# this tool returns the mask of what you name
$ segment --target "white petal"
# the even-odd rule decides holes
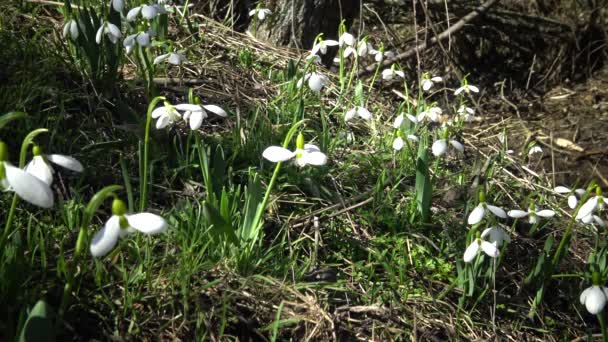
[[[70,21],[66,22],[63,28],[62,34],[63,38],[66,38],[70,30],[71,23],[71,19]]]
[[[481,248],[486,254],[492,258],[494,258],[498,257],[500,253],[499,252],[498,247],[491,243],[487,241],[482,241],[481,244]]]
[[[443,81],[442,77],[437,76],[432,78],[431,77],[431,81],[437,83],[437,82],[441,82]]]
[[[143,7],[141,11],[143,19],[144,18],[150,20],[154,18],[158,14],[157,9],[156,7],[147,5],[143,5]]]
[[[575,209],[577,207],[578,201],[578,200],[575,195],[571,195],[569,196],[568,197],[568,205],[571,209]]]
[[[192,112],[187,113],[191,113],[189,123],[191,129],[194,130],[198,129],[201,126],[204,119],[204,113],[201,111],[196,111]]]
[[[397,151],[401,150],[404,146],[404,142],[402,138],[401,137],[397,137],[393,142],[393,146],[392,144],[393,149],[397,150]]]
[[[592,289],[592,287],[588,287],[581,293],[579,299],[581,304],[584,305],[585,305],[586,299],[588,295]]]
[[[339,42],[334,40],[325,40],[324,42],[326,46],[330,46],[330,47],[334,46],[338,46],[339,44]]]
[[[257,9],[254,9],[249,11],[249,16],[252,16],[256,14],[257,13]]]
[[[53,174],[52,176],[53,171],[43,158],[42,156],[34,156],[32,160],[27,164],[25,168],[25,172],[29,173],[45,183],[50,186],[53,180]]]
[[[410,121],[416,125],[417,123],[418,125],[419,120],[417,118],[410,114],[406,114],[406,116]]]
[[[311,90],[315,92],[320,92],[324,85],[324,78],[320,75],[316,73],[312,73],[308,81],[308,84]]]
[[[76,20],[71,20],[70,23],[70,34],[73,40],[75,40],[77,39],[79,35],[78,24]]]
[[[7,182],[15,193],[24,200],[35,205],[45,208],[52,208],[54,200],[52,191],[48,185],[34,176],[18,168],[14,167],[8,163],[4,162]]]
[[[472,243],[466,248],[463,258],[465,263],[468,263],[474,260],[478,253],[479,249],[479,239],[474,239]]]
[[[419,138],[415,135],[410,134],[406,136],[407,138],[407,139],[417,142],[419,142]]]
[[[199,105],[184,103],[182,104],[180,104],[174,105],[174,108],[181,111],[190,111],[194,112],[195,111],[202,111],[202,107]]]
[[[539,146],[534,146],[528,151],[528,155],[531,155],[537,153],[543,153],[543,151],[541,147]]]
[[[465,89],[464,85],[463,87],[461,87],[455,90],[454,95],[458,95],[464,91]]]
[[[203,108],[208,111],[212,112],[217,115],[223,117],[227,117],[227,112],[223,109],[220,107],[216,105],[204,105]]]
[[[577,196],[582,197],[586,192],[586,190],[585,189],[581,189],[579,188],[574,191],[576,195],[579,195]]]
[[[135,39],[138,34],[131,34],[126,37],[123,42],[123,47],[127,48],[132,47],[133,47],[135,43]]]
[[[112,0],[112,7],[113,7],[115,11],[120,12],[118,13],[122,12],[122,11],[124,7],[124,1],[122,0]]]
[[[482,220],[485,215],[485,209],[484,209],[482,204],[479,204],[470,214],[467,221],[469,225],[474,225],[478,223]]]
[[[468,90],[472,91],[473,92],[478,93],[479,91],[478,87],[472,85],[468,85]]]
[[[145,47],[149,46],[150,44],[150,34],[146,32],[143,32],[137,35],[137,42],[140,46]]]
[[[397,70],[393,72],[395,73],[395,75],[402,77],[400,78],[405,78],[405,75],[403,71]]]
[[[102,229],[100,230],[93,236],[90,247],[91,254],[95,257],[101,257],[107,254],[114,248],[117,243],[119,236],[121,230],[118,216],[112,216],[106,223]]]
[[[527,216],[528,214],[528,212],[527,211],[519,210],[511,210],[506,214],[510,217],[515,218],[522,218]]]
[[[169,56],[171,54],[164,54],[159,56],[154,59],[153,64],[155,64],[155,65],[166,60]]]
[[[317,146],[313,144],[305,144],[304,146],[304,150],[307,152],[311,153],[312,152],[320,152],[320,148]]]
[[[590,291],[586,294],[585,301],[585,305],[588,312],[595,315],[601,312],[604,308],[606,304],[606,296],[602,290],[597,286],[592,286]]]
[[[105,27],[102,23],[102,25],[98,30],[96,34],[96,39],[95,39],[97,44],[100,44],[101,42],[103,32],[104,32]]]
[[[356,56],[356,50],[349,46],[344,51],[344,57],[349,57],[351,55]]]
[[[141,10],[142,6],[138,6],[129,10],[126,17],[128,22],[134,21]]]
[[[455,140],[450,140],[450,143],[454,148],[460,152],[464,152],[464,146],[459,142]]]
[[[554,188],[554,191],[557,193],[563,194],[564,193],[569,193],[572,191],[568,188],[563,186],[558,186]]]
[[[181,64],[185,59],[185,58],[182,54],[176,53],[170,53],[168,61],[168,63],[175,65],[181,65]]]
[[[302,155],[302,158],[304,163],[313,165],[317,166],[321,166],[326,164],[327,162],[327,157],[324,153],[316,151],[312,152],[307,152]]]
[[[486,228],[481,234],[481,238],[487,238],[488,241],[494,244],[498,247],[500,247],[504,241],[508,242],[512,241],[511,240],[508,234],[501,228],[496,226],[492,226],[494,227]]]
[[[433,86],[433,82],[432,81],[428,79],[424,79],[422,82],[422,87],[424,91],[427,91]]]
[[[358,107],[357,113],[359,116],[360,117],[365,120],[371,120],[372,116],[371,112],[366,109],[367,108],[362,107]]]
[[[447,144],[446,140],[442,139],[438,139],[440,140],[435,141],[432,146],[432,154],[438,157],[444,154],[447,150]]]
[[[152,118],[159,118],[160,116],[167,115],[168,109],[167,107],[163,105],[163,106],[155,108],[152,112],[151,115]]]
[[[82,172],[84,168],[80,162],[74,158],[69,156],[57,154],[52,154],[50,155],[46,155],[46,158],[51,162],[61,166],[67,169],[77,172]]]
[[[606,226],[606,225],[605,221],[600,218],[600,217],[596,215],[592,215],[592,218],[596,225],[597,225],[602,228],[605,228]]]
[[[353,108],[351,109],[345,113],[344,118],[345,121],[349,121],[354,118],[357,112],[356,108]]]
[[[282,147],[276,146],[270,146],[264,150],[262,156],[266,159],[272,162],[283,162],[288,160],[294,157],[295,153],[289,150]]]
[[[165,231],[168,227],[167,223],[164,218],[154,214],[148,213],[139,213],[132,215],[125,215],[128,221],[130,226],[139,231],[148,235],[161,233]]]
[[[496,216],[502,218],[506,218],[507,216],[507,215],[503,209],[496,206],[490,205],[486,205],[489,211],[493,213]]]
[[[555,214],[556,213],[552,210],[542,210],[537,212],[536,211],[536,215],[540,216],[541,217],[553,217]]]
[[[107,26],[111,36],[115,37],[115,38],[119,38],[121,37],[121,33],[119,28],[115,25],[111,23],[107,23]],[[109,37],[111,38],[113,37]]]
[[[395,120],[393,124],[393,127],[396,128],[400,128],[402,126],[404,119],[404,115],[402,114],[400,114]]]
[[[596,209],[598,200],[597,196],[590,198],[587,202],[582,205],[577,214],[576,219],[580,219],[581,218],[589,215]]]
[[[171,120],[169,116],[165,114],[161,116],[157,119],[156,126],[157,129],[162,129],[168,126],[171,122]]]

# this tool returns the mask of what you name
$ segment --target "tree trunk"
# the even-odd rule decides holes
[[[310,50],[318,33],[324,33],[324,39],[337,39],[339,24],[343,18],[348,27],[359,13],[360,7],[360,0],[276,0],[266,2],[272,11],[272,15],[268,17],[261,23],[253,18],[250,25],[250,31],[255,33],[258,38],[266,40],[278,45],[289,46]]]

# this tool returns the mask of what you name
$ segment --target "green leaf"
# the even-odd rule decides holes
[[[430,223],[430,210],[432,198],[432,186],[429,172],[427,147],[428,137],[423,136],[419,144],[416,166],[416,179],[415,184],[417,205],[422,219],[422,223]]]
[[[241,235],[244,240],[257,240],[259,229],[261,225],[261,219],[256,224],[256,216],[260,215],[259,211],[264,209],[262,206],[263,198],[263,194],[258,175],[252,172],[251,172],[248,184],[245,190],[245,206]],[[257,227],[253,226],[257,224]]]
[[[49,341],[53,341],[55,333],[54,331],[53,318],[54,314],[52,309],[44,300],[39,300],[31,310],[19,336],[19,342]]]
[[[27,114],[23,112],[10,112],[0,116],[0,129],[1,129],[9,123],[14,120],[27,118]]]
[[[359,106],[364,107],[365,105],[365,101],[363,91],[363,84],[361,80],[358,80],[358,81],[355,88],[355,103]]]
[[[206,218],[211,225],[213,225],[212,233],[218,236],[222,236],[229,242],[236,245],[238,244],[238,240],[233,228],[232,225],[225,220],[217,209],[210,205],[206,201],[203,204],[203,213]]]

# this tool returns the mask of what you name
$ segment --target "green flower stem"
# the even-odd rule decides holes
[[[140,211],[144,212],[147,205],[148,189],[148,178],[149,156],[149,151],[150,129],[152,119],[151,115],[156,106],[159,101],[165,100],[165,98],[161,96],[154,98],[150,103],[148,108],[146,122],[144,141],[143,171],[142,176],[140,194]]]
[[[148,95],[151,96],[155,96],[156,90],[154,84],[154,74],[152,66],[148,57],[147,51],[144,47],[140,47],[141,54],[143,57],[146,73],[147,71],[148,87]]]
[[[608,342],[608,334],[606,330],[606,327],[605,320],[603,312],[600,312],[597,316],[602,332],[602,342]]]

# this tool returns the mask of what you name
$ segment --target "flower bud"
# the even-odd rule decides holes
[[[112,211],[113,215],[119,216],[123,216],[126,214],[127,210],[125,203],[121,200],[117,198],[116,197],[113,201],[112,206]]]
[[[484,190],[480,190],[479,193],[479,203],[485,203],[486,201],[486,195]]]
[[[303,134],[300,132],[297,137],[296,144],[296,148],[299,149],[304,149],[304,147],[305,143]]]
[[[42,150],[38,145],[34,145],[32,149],[32,152],[34,156],[40,156],[42,154]]]

